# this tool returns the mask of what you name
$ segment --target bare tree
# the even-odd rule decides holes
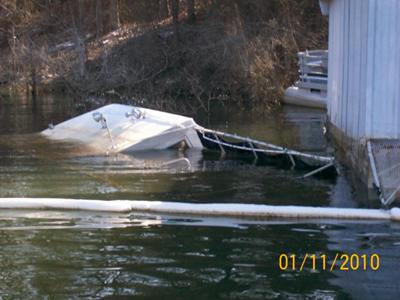
[[[173,20],[174,32],[176,42],[180,41],[179,40],[179,26],[178,28],[179,20],[179,0],[172,0],[171,3],[171,11]]]
[[[187,6],[188,22],[190,23],[194,23],[196,18],[195,11],[195,0],[186,0],[187,2]]]
[[[96,0],[96,10],[95,8],[96,16],[96,36],[99,37],[104,34],[103,21],[103,9],[102,0]]]
[[[160,19],[164,19],[168,17],[169,16],[168,1],[169,0],[159,0],[158,3],[159,9],[159,13]]]
[[[27,39],[29,57],[30,75],[31,91],[31,95],[33,100],[36,101],[37,97],[37,70],[36,61],[35,63],[34,47],[32,39],[30,34],[28,34]]]
[[[120,26],[119,8],[119,4],[118,0],[111,0],[110,7],[110,13],[109,18],[110,16],[110,22],[111,30],[115,30],[119,28]]]
[[[71,16],[73,28],[75,44],[75,48],[78,55],[79,67],[79,78],[86,78],[86,51],[85,36],[85,32],[83,24],[83,5],[82,0],[78,0],[78,17],[75,16],[72,5],[70,6]]]
[[[9,40],[10,50],[11,48],[12,66],[12,82],[14,85],[15,78],[17,73],[16,54],[16,39],[15,24],[12,20],[11,22],[11,36]],[[11,3],[11,9],[14,14],[16,11],[16,0],[13,0],[9,3]]]

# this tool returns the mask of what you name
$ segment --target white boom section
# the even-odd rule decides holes
[[[385,220],[400,221],[400,208],[393,208],[389,210],[379,209],[335,208],[331,207],[284,206],[278,206],[251,204],[240,204],[228,203],[218,204],[214,203],[208,204],[198,204],[174,202],[148,201],[113,200],[114,201],[95,200],[61,199],[59,198],[0,198],[0,209],[42,209],[65,210],[105,211],[110,212],[127,212],[136,211],[145,212],[179,214],[224,216],[239,217],[274,218],[323,219],[372,220]]]
[[[119,104],[110,104],[66,121],[43,131],[42,134],[48,138],[54,140],[78,142],[86,145],[103,152],[125,152],[146,150],[153,149],[165,149],[184,141],[188,147],[202,149],[202,144],[194,128],[197,125],[192,118],[177,115],[154,110]]]

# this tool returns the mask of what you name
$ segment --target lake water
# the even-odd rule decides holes
[[[256,220],[196,217],[134,213],[124,214],[58,211],[2,210],[0,214],[0,299],[29,298],[69,299],[74,298],[128,298],[133,295],[139,298],[192,299],[377,299],[394,299],[400,297],[400,227],[397,223],[379,222]],[[199,203],[224,202],[345,207],[378,206],[358,200],[345,176],[340,174],[336,179],[299,178],[302,172],[255,165],[250,160],[222,158],[218,155],[188,150],[182,153],[176,150],[155,151],[130,155],[94,155],[82,147],[48,141],[36,133],[52,122],[56,124],[70,117],[75,113],[68,101],[48,97],[40,99],[34,106],[30,101],[11,99],[0,99],[0,197],[55,197],[99,199],[165,200]],[[323,133],[324,111],[285,107],[263,117],[247,112],[219,112],[210,116],[209,120],[195,118],[201,125],[249,136],[305,151],[323,152],[329,148]],[[305,254],[326,254],[331,262],[338,252],[365,254],[377,253],[380,257],[380,268],[376,271],[324,271],[318,267],[314,271],[309,264],[304,270],[280,271],[277,260],[281,253],[291,253],[303,258]],[[191,167],[183,163],[162,167],[164,162],[184,156],[191,161]]]

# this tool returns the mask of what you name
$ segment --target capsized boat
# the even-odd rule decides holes
[[[42,134],[48,138],[53,140],[77,142],[84,144],[99,151],[114,152],[128,152],[145,150],[166,149],[183,142],[190,148],[195,148],[202,149],[203,147],[195,128],[197,125],[192,118],[160,111],[119,104],[110,104],[71,119],[54,126],[50,125],[48,129],[42,131]]]
[[[192,118],[145,108],[119,104],[110,104],[63,122],[55,126],[51,125],[41,133],[49,139],[68,142],[75,142],[83,144],[102,153],[124,153],[151,150],[161,150],[184,144],[187,148],[201,149],[205,148],[220,151],[223,156],[228,152],[234,152],[253,156],[255,161],[270,163],[275,161],[284,162],[292,168],[309,168],[314,169],[302,177],[307,177],[329,169],[336,169],[335,157],[301,152],[250,138],[205,128],[196,124]]]

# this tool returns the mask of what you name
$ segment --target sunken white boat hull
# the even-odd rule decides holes
[[[203,147],[195,128],[197,125],[192,118],[182,116],[158,111],[154,110],[118,104],[110,104],[61,123],[51,128],[45,130],[41,133],[48,138],[54,140],[73,142],[84,144],[99,151],[124,152],[139,151],[159,149],[166,149],[183,142],[189,147],[201,149]],[[101,117],[104,121],[94,120],[96,115]]]
[[[233,151],[246,152],[254,155],[255,160],[266,158],[266,156],[279,159],[283,155],[288,156],[293,168],[297,165],[295,158],[303,164],[315,169],[302,176],[307,177],[331,168],[335,168],[335,162],[334,157],[310,154],[288,149],[272,144],[236,135],[204,128],[196,124],[192,118],[143,108],[117,104],[111,104],[66,121],[43,131],[42,134],[48,138],[54,140],[79,143],[94,149],[96,153],[125,152],[167,149],[183,142],[190,148],[202,149],[204,144],[206,148],[220,150],[223,155],[227,151]],[[161,164],[162,168],[176,163],[185,162],[191,169],[191,162],[186,158],[183,157]],[[234,140],[236,142],[230,142],[226,139]]]

